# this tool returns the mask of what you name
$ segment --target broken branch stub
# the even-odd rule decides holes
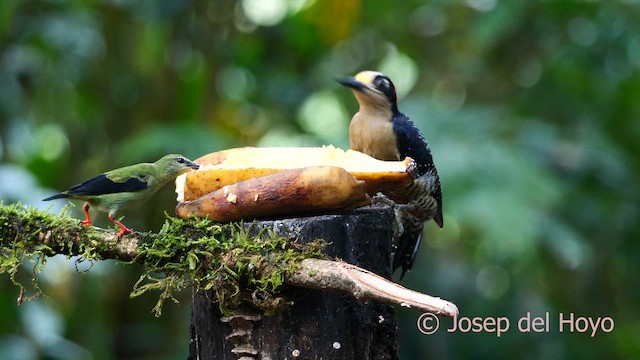
[[[458,316],[458,309],[456,305],[448,301],[412,290],[406,288],[360,267],[343,262],[317,259],[306,259],[301,262],[302,268],[297,271],[285,281],[288,285],[334,291],[349,295],[361,300],[375,300],[414,309],[420,311],[453,317]]]

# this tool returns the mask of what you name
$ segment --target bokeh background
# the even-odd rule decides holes
[[[357,106],[352,94],[332,79],[370,68],[387,72],[397,85],[401,110],[413,118],[429,140],[442,181],[445,221],[443,231],[430,224],[416,265],[402,283],[408,287],[456,301],[463,316],[508,316],[512,327],[506,334],[467,333],[424,335],[416,329],[417,312],[398,308],[400,349],[402,359],[628,359],[640,357],[640,215],[640,2],[636,0],[583,1],[469,0],[444,1],[272,0],[159,1],[149,0],[33,1],[1,0],[0,11],[0,199],[60,211],[65,202],[43,203],[41,199],[102,171],[179,152],[191,157],[234,146],[348,146],[347,125]],[[111,262],[81,265],[78,273],[72,260],[57,257],[50,260],[39,280],[47,297],[16,307],[17,290],[6,277],[0,278],[0,359],[185,359],[188,349],[189,293],[181,294],[179,306],[167,302],[161,319],[153,316],[154,295],[129,300],[129,293],[141,269]],[[158,230],[166,211],[172,214],[175,199],[170,185],[143,208],[124,212],[126,224],[140,230]],[[558,314],[613,318],[616,327],[609,333],[558,332]],[[517,319],[530,312],[533,317],[550,313],[550,332],[520,333],[515,327]],[[97,215],[97,225],[109,226],[103,215]],[[70,213],[81,219],[79,203]],[[451,327],[451,321],[443,318],[442,327]]]

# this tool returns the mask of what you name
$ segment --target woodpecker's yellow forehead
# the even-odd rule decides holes
[[[362,71],[354,76],[354,79],[366,85],[371,85],[376,76],[381,75],[381,73],[376,71]]]

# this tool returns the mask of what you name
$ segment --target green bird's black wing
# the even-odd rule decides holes
[[[128,178],[126,181],[120,182],[115,181],[106,176],[108,174],[100,174],[81,183],[72,187],[65,192],[69,195],[82,196],[87,196],[109,194],[127,192],[134,192],[146,189],[148,185],[146,182],[134,177]]]

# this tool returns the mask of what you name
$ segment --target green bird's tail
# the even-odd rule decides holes
[[[71,197],[68,195],[63,193],[59,193],[59,194],[54,195],[50,197],[44,199],[41,201],[48,201],[56,199],[65,198]]]

